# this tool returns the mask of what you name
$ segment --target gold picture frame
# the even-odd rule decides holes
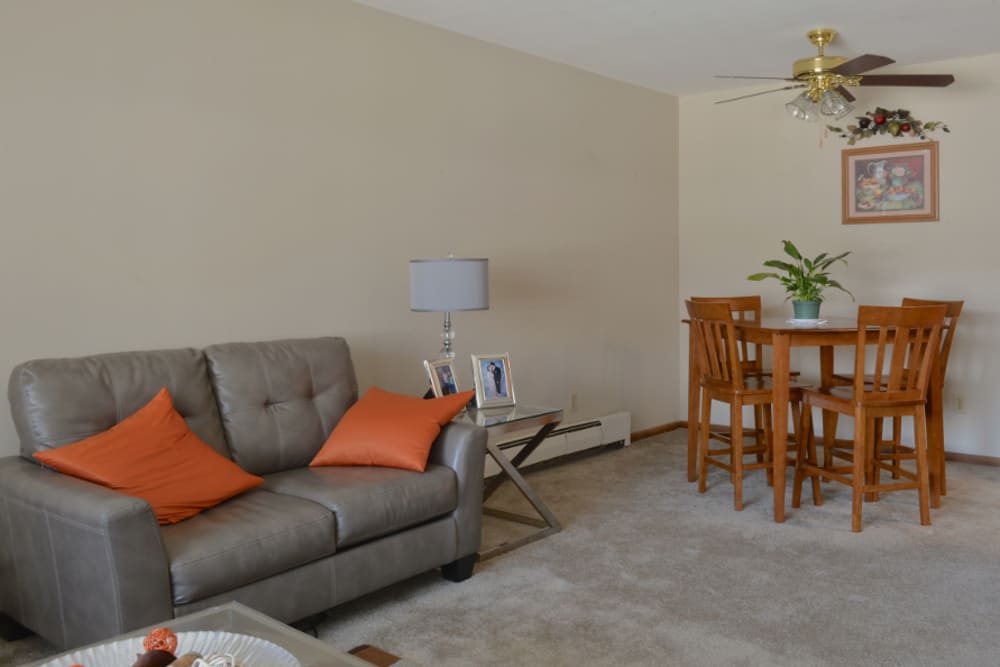
[[[894,222],[937,221],[939,216],[938,143],[931,141],[896,146],[892,145],[842,150],[842,224],[856,224]]]

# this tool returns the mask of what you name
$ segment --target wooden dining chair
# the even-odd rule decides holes
[[[762,315],[762,299],[760,295],[748,295],[746,296],[720,297],[691,297],[691,302],[724,304],[729,307],[732,318],[737,321],[753,321],[760,322]],[[764,368],[763,345],[750,343],[743,338],[739,338],[737,348],[744,377],[760,375],[770,376],[771,372]],[[755,405],[753,413],[754,422],[752,431],[758,456],[758,462],[762,462],[763,442],[763,405]],[[727,438],[726,434],[711,432],[709,436],[723,441]],[[789,374],[794,377],[799,375],[797,371],[793,371]]]
[[[901,306],[910,307],[944,305],[946,309],[940,339],[939,352],[937,357],[938,373],[931,376],[942,386],[935,387],[938,401],[946,375],[950,353],[958,323],[964,304],[963,300],[930,300],[906,297],[902,299]],[[912,460],[916,457],[913,448],[902,444],[901,439],[902,424],[900,416],[892,419],[892,435],[889,441],[881,441],[882,429],[881,419],[877,422],[875,431],[880,440],[876,445],[876,449],[881,453],[886,449],[885,456],[898,464],[904,460]],[[946,493],[946,478],[943,451],[936,451],[932,448],[929,452],[931,475],[938,477],[937,489],[942,495]],[[835,456],[849,461],[851,457],[850,449],[839,447],[833,435],[828,436],[824,432],[824,463],[829,466]],[[853,386],[854,374],[836,373],[832,377],[832,385],[837,386]],[[943,422],[938,420],[939,433],[932,434],[943,447]],[[873,380],[872,374],[865,374],[865,382],[870,384]],[[900,479],[898,468],[893,471],[893,479]],[[836,416],[830,422],[835,433]],[[928,402],[926,408],[929,413],[933,406]],[[932,504],[936,504],[936,498],[932,497]]]
[[[695,355],[700,373],[700,411],[698,489],[702,494],[707,488],[707,467],[714,465],[730,472],[734,490],[734,506],[736,510],[743,510],[743,474],[745,470],[762,469],[774,470],[771,449],[771,405],[773,401],[773,385],[770,377],[754,372],[744,373],[744,366],[731,309],[727,303],[686,300],[686,305],[695,339]],[[710,427],[712,401],[724,402],[730,406],[730,431],[728,435],[712,434],[713,438],[723,441],[729,446],[719,449],[711,449]],[[743,406],[762,406],[762,443],[759,452],[756,445],[749,448],[744,445]],[[797,425],[800,420],[799,404],[802,389],[794,384],[789,390],[793,408],[793,424]],[[744,462],[744,455],[761,453],[761,460],[750,463]],[[796,427],[796,440],[800,431]]]
[[[802,440],[799,444],[793,491],[792,507],[799,507],[804,477],[813,477],[813,498],[816,505],[822,504],[821,491],[815,478],[830,479],[852,487],[852,530],[860,533],[862,526],[862,503],[867,493],[875,500],[880,492],[918,489],[921,525],[930,525],[926,415],[925,411],[928,386],[939,349],[941,329],[945,318],[946,305],[913,307],[860,306],[858,312],[858,334],[855,353],[854,385],[817,389],[806,389],[802,392],[803,408]],[[855,418],[850,465],[838,465],[835,460],[819,465],[813,441],[811,409],[815,407]],[[882,460],[876,450],[876,421],[881,419],[912,416],[914,427],[914,453],[916,473]],[[877,335],[877,341],[872,347],[875,354],[871,382],[864,381],[868,336]],[[882,485],[880,472],[884,469],[898,472],[902,480]]]

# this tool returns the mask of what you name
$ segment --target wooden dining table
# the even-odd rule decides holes
[[[857,341],[857,321],[855,317],[830,316],[820,324],[800,325],[793,324],[783,317],[764,317],[759,321],[735,321],[736,330],[749,342],[772,346],[773,402],[773,461],[787,462],[790,368],[790,350],[794,347],[818,347],[820,351],[820,386],[824,389],[834,386],[834,348],[838,346],[855,346]],[[927,426],[928,430],[928,453],[932,507],[940,507],[944,461],[942,383],[941,375],[935,364],[928,390]],[[697,480],[698,409],[700,394],[700,374],[696,360],[693,327],[691,333],[689,353],[688,428],[688,481]],[[774,520],[779,523],[784,521],[786,465],[776,463],[773,470]],[[824,434],[834,428],[835,417],[823,413]],[[875,342],[875,331],[870,341]]]

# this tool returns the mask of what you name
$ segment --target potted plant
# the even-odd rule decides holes
[[[768,278],[775,278],[781,282],[793,303],[794,315],[795,319],[818,319],[820,304],[823,300],[822,294],[826,288],[836,288],[850,295],[853,301],[853,295],[838,282],[829,277],[829,267],[839,261],[847,264],[846,257],[851,251],[832,256],[824,252],[812,259],[805,258],[791,241],[783,240],[784,252],[795,261],[771,260],[765,261],[762,265],[780,270],[784,273],[768,272],[760,272],[748,276],[749,280],[758,281]]]

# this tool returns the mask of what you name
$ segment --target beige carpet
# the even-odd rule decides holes
[[[949,464],[949,493],[929,528],[919,526],[915,492],[892,493],[876,504],[866,504],[864,533],[851,534],[849,489],[827,484],[825,506],[790,510],[783,526],[770,521],[770,494],[760,471],[748,475],[744,512],[733,512],[731,488],[723,471],[712,471],[708,493],[701,495],[685,479],[684,430],[528,476],[531,483],[565,524],[563,532],[479,565],[472,579],[456,585],[431,572],[334,610],[320,627],[320,637],[342,648],[369,643],[423,665],[797,665],[996,665],[1000,654],[1000,468]],[[483,540],[490,545],[508,536],[506,524],[488,517]],[[491,502],[513,509],[521,506],[506,486]],[[0,643],[0,665],[4,659],[14,647]]]

